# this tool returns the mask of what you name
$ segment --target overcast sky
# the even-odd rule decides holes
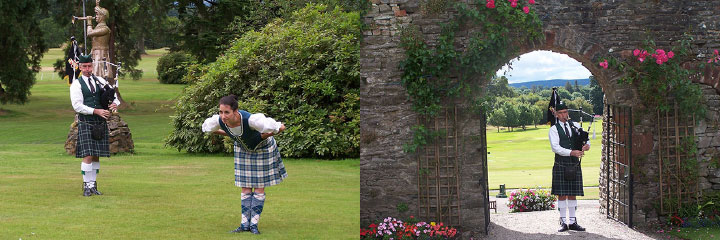
[[[557,53],[543,50],[544,51],[535,51],[521,55],[519,60],[515,59],[511,61],[513,69],[505,73],[508,69],[508,65],[503,66],[497,73],[497,77],[505,75],[509,80],[509,83],[516,83],[541,80],[560,79],[577,79],[588,78],[591,74],[581,63],[564,54]]]

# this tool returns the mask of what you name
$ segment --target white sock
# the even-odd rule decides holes
[[[564,223],[567,223],[567,219],[566,214],[567,203],[566,200],[558,200],[558,204],[557,204],[561,219]]]
[[[81,163],[81,169],[83,176],[83,182],[89,182],[94,180],[91,180],[91,171],[94,175],[94,172],[91,164]]]
[[[96,177],[97,175],[95,171],[93,170],[90,171],[85,173],[85,176],[87,176],[89,180],[88,182],[93,183],[96,181]],[[94,185],[94,184],[90,186],[91,187],[95,186]]]
[[[569,222],[566,224],[571,224],[575,223],[576,214],[577,200],[567,200],[568,202]]]
[[[92,178],[91,182],[92,181],[96,181],[97,176],[99,172],[100,164],[99,162],[92,162],[93,174],[91,174]]]

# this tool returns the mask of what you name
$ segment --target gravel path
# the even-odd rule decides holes
[[[578,200],[578,207],[577,211],[578,223],[588,230],[585,232],[579,232],[571,231],[560,233],[556,232],[559,227],[559,214],[557,210],[542,211],[522,213],[509,213],[509,208],[506,206],[507,198],[497,198],[491,197],[491,201],[496,199],[498,210],[495,214],[491,209],[489,232],[487,239],[504,239],[513,240],[518,239],[522,240],[537,239],[636,239],[655,239],[652,237],[629,228],[625,225],[610,219],[607,219],[605,215],[599,212],[599,204],[598,200]]]

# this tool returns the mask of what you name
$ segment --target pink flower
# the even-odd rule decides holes
[[[599,63],[599,65],[605,69],[609,68],[608,67],[608,63],[607,60],[603,60],[605,61]]]
[[[658,58],[657,60],[656,58],[656,63],[660,65],[662,65],[663,61],[662,60]]]
[[[495,5],[494,0],[487,0],[486,6],[487,8],[491,8],[491,9],[495,8]]]
[[[673,58],[674,57],[674,53],[671,51],[669,51],[667,55],[669,58]]]
[[[656,49],[656,53],[659,55],[664,55],[665,53],[665,51],[661,49]]]
[[[529,7],[528,6],[524,6],[523,8],[523,12],[526,14],[530,13],[529,12]]]
[[[719,53],[717,49],[715,49],[714,52],[715,55],[719,55]]]
[[[535,4],[535,0],[529,0],[529,4]]]
[[[633,52],[634,56],[638,56],[640,54],[640,50],[639,49],[635,49]]]
[[[517,8],[517,1],[511,1],[511,7],[515,8],[516,6]]]

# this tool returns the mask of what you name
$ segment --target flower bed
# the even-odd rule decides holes
[[[551,195],[549,191],[542,189],[528,189],[526,190],[521,189],[517,190],[513,190],[510,194],[507,204],[511,211],[512,212],[525,212],[536,211],[551,210],[555,208],[554,202],[557,200],[557,196]]]
[[[390,240],[413,239],[453,239],[458,232],[457,229],[448,226],[444,226],[443,223],[428,222],[420,222],[411,216],[409,220],[405,222],[392,217],[388,217],[378,224],[373,223],[369,225],[367,229],[361,227],[360,234],[361,239],[385,239]]]

